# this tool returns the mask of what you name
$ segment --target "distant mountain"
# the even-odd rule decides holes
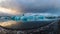
[[[4,13],[0,12],[0,16],[13,16],[10,14]]]

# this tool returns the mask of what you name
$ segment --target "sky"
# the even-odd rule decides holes
[[[47,13],[58,14],[59,16],[60,12],[60,0],[0,0],[0,7],[7,8],[8,10],[8,8],[17,10],[16,14],[17,13]],[[7,12],[8,12],[8,11],[7,10]],[[12,11],[11,10],[11,12],[12,12]]]

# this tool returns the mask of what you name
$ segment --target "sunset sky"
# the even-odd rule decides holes
[[[7,9],[14,9],[18,11],[13,12],[15,11],[12,12],[11,10],[12,13],[10,14],[14,13],[13,14],[16,12],[17,13],[31,13],[29,12],[36,13],[48,13],[59,14],[60,10],[60,0],[0,0],[0,7],[6,8]],[[6,13],[9,11],[2,11]],[[0,9],[0,13],[1,12],[1,8]],[[5,9],[4,8],[4,10],[5,10]]]

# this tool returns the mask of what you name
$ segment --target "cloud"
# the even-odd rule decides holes
[[[0,6],[7,8],[10,8],[18,10],[17,13],[19,11],[23,13],[26,12],[41,12],[39,13],[44,12],[57,13],[59,13],[60,11],[60,0],[6,0],[1,2],[0,1]]]

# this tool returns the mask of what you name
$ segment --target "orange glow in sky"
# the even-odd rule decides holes
[[[19,11],[12,9],[0,7],[0,12],[10,14],[15,15],[21,13]]]

